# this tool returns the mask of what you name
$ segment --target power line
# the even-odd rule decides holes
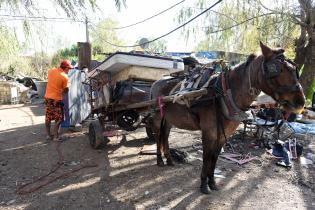
[[[227,18],[237,23],[237,21],[232,17],[224,13],[219,12],[214,10],[210,10],[210,12],[212,12],[218,14]],[[189,8],[201,10],[204,10],[204,8],[194,7],[189,7]]]
[[[84,23],[84,21],[78,21],[62,20],[51,20],[39,19],[35,19],[19,18],[7,18],[5,19],[0,19],[0,21],[22,21],[26,20],[32,22],[55,22],[55,23],[59,22],[60,23],[65,22],[72,23],[70,22]]]
[[[147,21],[162,14],[178,5],[184,2],[186,0],[183,0],[179,2],[164,10],[160,12],[145,19],[132,24],[120,27],[110,28],[113,30],[117,30],[126,28],[137,25],[139,24]]]
[[[194,17],[190,19],[190,20],[179,26],[169,32],[154,39],[147,42],[142,43],[141,45],[142,45],[146,44],[151,43],[160,39],[167,36],[172,33],[183,27],[194,20],[208,11],[214,7],[222,1],[223,0],[218,0],[218,1],[208,8]],[[135,47],[140,46],[140,44],[132,45],[125,45],[127,46],[122,45],[118,45],[111,43],[106,40],[102,39],[105,43],[109,44],[116,47]],[[96,25],[92,23],[95,27]]]
[[[273,12],[269,12],[271,13],[267,13],[252,17],[238,23],[227,27],[222,29],[209,32],[208,34],[211,34],[220,32],[231,29],[238,26],[243,24],[254,19],[256,19],[264,16],[276,14]],[[204,28],[208,28],[212,26],[207,26],[209,27],[201,27]]]
[[[59,21],[57,20],[63,21],[61,20],[65,21],[80,22],[84,22],[84,20],[77,20],[69,18],[52,17],[38,16],[26,16],[14,15],[2,14],[0,17],[3,17],[12,18],[7,20],[25,20],[27,19],[31,21]]]

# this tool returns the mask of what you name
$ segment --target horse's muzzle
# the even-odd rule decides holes
[[[279,102],[283,107],[286,111],[292,112],[298,114],[300,114],[304,107],[305,103],[305,99],[304,95],[302,96],[297,96],[291,101],[287,100],[279,101]]]

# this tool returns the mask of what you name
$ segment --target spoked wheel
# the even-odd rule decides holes
[[[103,136],[103,132],[104,130],[100,124],[99,121],[92,121],[89,125],[89,141],[92,148],[97,149],[102,148],[100,147],[104,146],[107,141],[105,141],[105,137]]]

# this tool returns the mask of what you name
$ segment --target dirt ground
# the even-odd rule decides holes
[[[44,117],[43,105],[12,105],[0,107],[0,209],[6,210],[19,209],[102,209],[107,210],[130,209],[157,209],[161,210],[172,209],[268,209],[315,209],[315,165],[302,166],[299,162],[295,162],[291,170],[275,165],[275,160],[268,155],[263,148],[248,147],[254,140],[248,138],[239,140],[240,135],[236,135],[235,139],[231,141],[237,151],[245,154],[252,153],[257,159],[241,166],[220,157],[216,167],[225,178],[216,178],[221,190],[213,192],[209,195],[203,195],[199,191],[201,164],[200,137],[199,132],[190,132],[173,128],[170,139],[171,147],[189,153],[189,162],[184,164],[177,163],[174,167],[157,167],[155,155],[140,155],[139,152],[144,145],[151,144],[147,139],[143,129],[130,133],[126,136],[112,137],[110,143],[103,149],[97,151],[90,148],[85,129],[81,132],[67,132],[68,139],[62,143],[50,142],[45,141]],[[27,187],[35,187],[44,181],[66,173],[67,175],[29,194],[19,196],[16,192],[17,187],[49,172],[57,163],[59,157],[56,148],[59,144],[65,163],[55,172],[43,180]],[[97,165],[96,167],[86,168],[73,173],[68,173],[87,163]],[[315,150],[315,142],[302,142],[305,149]],[[230,148],[225,148],[226,153]]]

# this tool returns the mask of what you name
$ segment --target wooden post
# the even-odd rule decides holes
[[[91,44],[88,42],[78,42],[78,65],[79,69],[84,69],[82,68],[87,67],[89,71],[90,70],[91,60],[92,53],[91,52]]]

